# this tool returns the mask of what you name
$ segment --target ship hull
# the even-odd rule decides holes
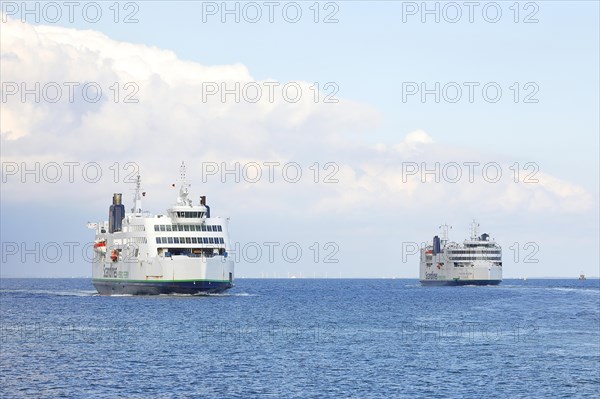
[[[98,279],[94,279],[93,284],[100,295],[149,295],[172,294],[187,294],[192,295],[206,293],[221,293],[233,287],[233,283],[229,281],[208,281],[204,280],[192,281],[111,281]]]
[[[420,280],[421,284],[425,286],[454,286],[475,285],[499,285],[502,280]]]

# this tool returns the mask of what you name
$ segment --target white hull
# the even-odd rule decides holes
[[[220,292],[233,287],[234,262],[222,256],[207,257],[191,257],[180,255],[164,258],[156,257],[148,261],[130,262],[95,262],[93,266],[93,283],[101,294],[143,294]]]

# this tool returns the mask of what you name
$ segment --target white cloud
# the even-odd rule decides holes
[[[504,173],[509,173],[510,159],[495,160],[489,155],[439,144],[423,130],[411,132],[399,143],[379,144],[372,148],[348,139],[348,133],[371,131],[380,121],[381,114],[370,106],[341,98],[338,104],[314,103],[309,82],[297,82],[304,93],[299,103],[289,103],[279,95],[270,103],[265,92],[257,103],[222,101],[215,95],[206,103],[202,97],[203,82],[225,82],[229,87],[254,81],[250,71],[242,64],[207,66],[179,59],[174,52],[137,44],[118,42],[101,33],[50,26],[35,26],[8,19],[1,36],[3,82],[24,82],[29,86],[51,82],[97,82],[103,89],[103,99],[96,103],[85,102],[78,96],[72,104],[64,98],[56,103],[27,101],[24,105],[18,96],[11,97],[3,104],[1,125],[3,161],[32,163],[38,161],[100,161],[105,168],[115,162],[133,161],[140,165],[148,186],[157,188],[177,175],[176,167],[183,158],[192,166],[204,161],[235,163],[247,161],[295,161],[303,164],[305,174],[313,162],[335,161],[340,168],[336,175],[338,184],[315,184],[307,179],[298,184],[218,186],[218,190],[228,191],[234,202],[238,193],[251,193],[245,198],[251,206],[273,209],[274,202],[282,212],[307,208],[314,213],[355,213],[367,202],[388,211],[407,210],[421,211],[441,205],[459,210],[469,208],[501,212],[528,210],[538,212],[586,212],[597,200],[583,188],[540,171],[538,184],[515,184],[507,174],[498,184],[482,181],[480,168],[475,182],[445,183],[422,183],[420,174],[403,176],[402,164],[408,162],[425,165],[471,162],[499,162]],[[8,199],[22,198],[24,191],[42,190],[51,197],[62,195],[60,186],[46,184],[35,186],[20,185],[8,191]],[[128,82],[136,83],[138,104],[123,104],[123,96],[131,92],[122,86]],[[120,101],[115,103],[110,87],[116,82],[120,85]],[[114,184],[109,180],[94,192],[111,193]]]

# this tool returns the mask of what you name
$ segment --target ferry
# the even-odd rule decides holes
[[[186,178],[186,168],[183,162],[180,169],[180,186],[176,202],[162,214],[153,215],[142,209],[142,198],[146,193],[141,191],[141,177],[137,177],[131,212],[126,213],[121,193],[115,193],[109,207],[108,220],[98,223],[88,223],[88,227],[95,230],[94,253],[92,264],[92,282],[99,294],[104,295],[128,294],[133,295],[220,293],[234,286],[234,262],[228,255],[230,240],[228,228],[229,218],[211,217],[211,210],[206,201],[206,196],[201,196],[195,205],[189,197],[189,182]]]
[[[462,243],[448,241],[448,231],[451,227],[447,225],[441,225],[441,237],[437,235],[433,237],[433,242],[420,250],[420,282],[424,285],[444,285],[499,285],[502,280],[502,251],[500,246],[486,233],[479,235],[479,224],[474,221],[471,225],[471,237]]]

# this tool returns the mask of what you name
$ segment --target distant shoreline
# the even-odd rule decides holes
[[[251,280],[419,280],[419,277],[326,277],[258,277],[236,277],[236,279]],[[508,278],[503,278],[503,281],[514,280],[520,281],[535,280],[579,280],[579,277],[527,277],[526,279],[515,277],[510,277]],[[66,277],[62,276],[52,277],[23,277],[13,276],[11,277],[0,277],[0,280],[5,279],[87,279],[91,280],[93,278],[84,276],[80,277]],[[586,280],[596,280],[600,279],[600,276],[586,276]]]

